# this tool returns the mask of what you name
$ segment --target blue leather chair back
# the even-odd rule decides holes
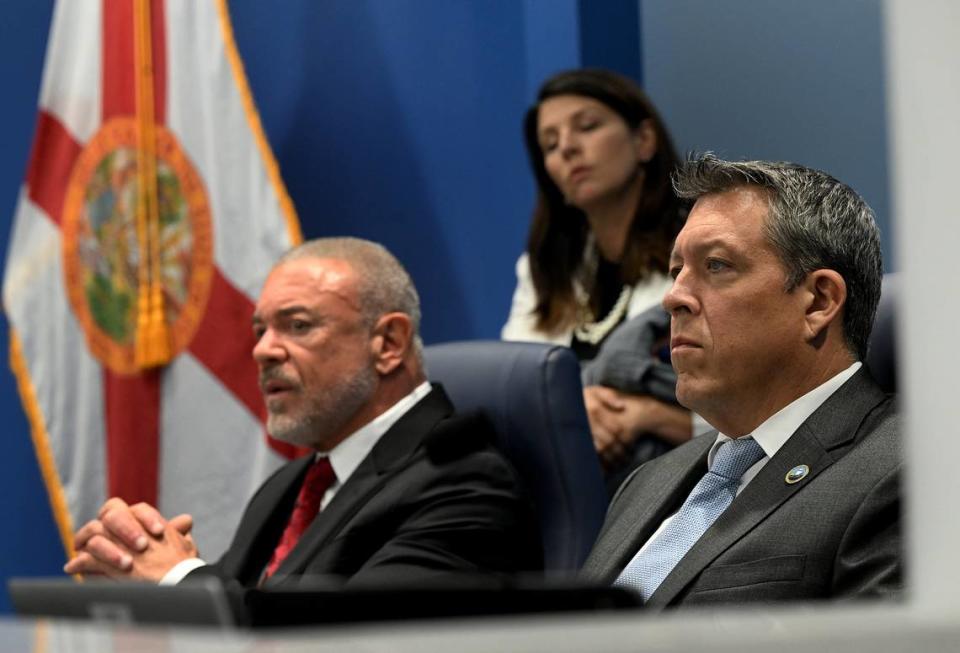
[[[607,498],[597,456],[592,445],[583,401],[579,362],[568,348],[551,345],[494,341],[465,341],[433,345],[425,348],[425,360],[429,380],[443,384],[458,411],[485,410],[495,426],[501,450],[514,465],[534,502],[539,516],[544,547],[546,571],[560,575],[577,571],[589,552],[605,516]]]
[[[887,392],[893,393],[897,392],[896,319],[896,310],[898,283],[897,273],[885,274],[882,283],[882,291],[873,328],[869,342],[866,364],[879,385]]]

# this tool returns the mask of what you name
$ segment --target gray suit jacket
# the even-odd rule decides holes
[[[902,549],[900,531],[900,473],[902,457],[895,400],[882,392],[862,368],[826,401],[798,429],[669,574],[647,603],[651,608],[693,604],[722,604],[897,595],[902,588]],[[610,584],[666,517],[676,511],[706,470],[706,456],[716,436],[715,432],[703,435],[640,468],[624,484],[612,502],[603,529],[583,569],[584,579]],[[808,464],[811,473],[794,485],[784,482],[788,471],[799,464]]]

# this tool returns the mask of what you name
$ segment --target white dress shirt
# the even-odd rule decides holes
[[[858,361],[822,384],[792,402],[759,425],[750,435],[756,440],[763,450],[765,455],[742,475],[736,491],[737,496],[780,449],[805,420],[851,377],[863,364]],[[716,452],[720,445],[733,439],[719,432],[708,454],[708,468],[713,462]],[[663,520],[660,526],[638,551],[643,551],[669,524],[675,518],[677,511]]]
[[[337,479],[326,492],[321,501],[320,511],[324,509],[382,437],[398,420],[431,391],[431,384],[425,381],[379,416],[350,435],[328,452],[315,454],[317,457],[328,456]],[[160,581],[160,585],[173,585],[178,583],[191,571],[208,563],[199,558],[190,558],[180,562],[168,571]]]

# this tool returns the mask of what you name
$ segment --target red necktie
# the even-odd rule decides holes
[[[321,457],[313,463],[307,473],[286,527],[266,568],[264,579],[269,578],[293,549],[302,535],[319,512],[321,501],[325,493],[337,478],[327,456]]]

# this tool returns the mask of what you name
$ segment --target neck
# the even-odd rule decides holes
[[[351,419],[342,427],[337,435],[318,450],[329,451],[342,441],[374,420],[388,410],[427,379],[418,365],[404,364],[384,376],[379,377],[378,384],[371,399],[353,415]]]
[[[590,228],[595,238],[597,246],[602,256],[607,260],[615,263],[620,262],[642,192],[643,175],[641,171],[633,181],[620,191],[593,204],[584,208]]]
[[[410,393],[427,379],[421,371],[402,365],[388,375],[381,377],[377,391],[371,403],[372,416],[366,421],[371,421],[381,414],[385,412]]]
[[[785,381],[769,386],[762,396],[746,397],[739,401],[726,401],[722,403],[723,408],[714,415],[706,415],[707,410],[701,415],[713,426],[731,438],[735,438],[750,434],[768,419],[793,402],[826,382],[853,364],[856,359],[844,348],[831,352],[816,356],[816,360],[796,367],[791,375],[786,369],[777,377]],[[731,411],[731,406],[740,409]]]

